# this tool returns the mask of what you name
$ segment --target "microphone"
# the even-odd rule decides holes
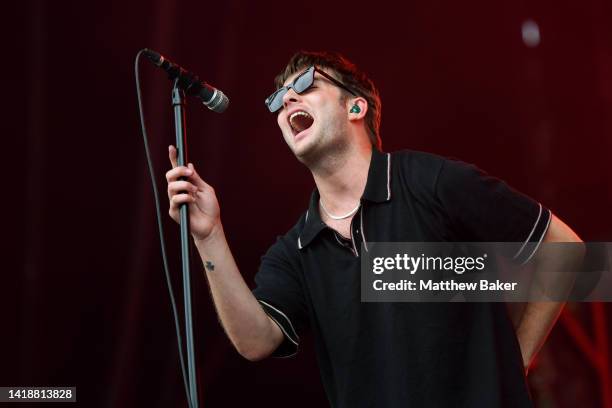
[[[200,98],[205,106],[214,112],[221,113],[225,111],[229,104],[229,99],[224,93],[212,86],[201,80],[197,76],[174,63],[155,51],[148,49],[144,49],[144,55],[149,59],[157,66],[161,68],[168,73],[169,79],[178,79],[179,86],[184,89],[187,94],[196,96]]]

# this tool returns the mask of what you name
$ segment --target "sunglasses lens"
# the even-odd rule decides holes
[[[293,83],[285,87],[279,89],[269,97],[267,98],[265,102],[271,112],[275,112],[283,107],[283,97],[287,92],[289,88],[293,88],[295,92],[299,94],[303,92],[309,88],[313,84],[314,78],[314,67],[311,67],[298,76],[293,82]]]
[[[295,79],[293,87],[295,91],[299,94],[303,92],[307,89],[313,84],[314,74],[314,69],[309,69],[303,73]]]
[[[283,103],[283,97],[287,91],[287,88],[283,87],[278,90],[267,99],[266,102],[268,109],[272,112],[274,112],[278,110],[282,107]]]

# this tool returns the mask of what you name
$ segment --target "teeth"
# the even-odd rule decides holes
[[[307,113],[302,111],[299,111],[295,112],[291,115],[290,116],[289,120],[291,121],[292,120],[297,116],[299,116],[312,117]]]

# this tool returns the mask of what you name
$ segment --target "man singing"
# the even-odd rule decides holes
[[[515,255],[521,262],[543,263],[537,252],[539,242],[580,242],[579,237],[545,207],[471,165],[425,153],[410,151],[383,154],[379,135],[381,103],[376,87],[356,66],[338,54],[298,52],[276,79],[277,90],[265,101],[292,152],[311,172],[316,186],[307,209],[295,225],[267,251],[255,278],[256,287],[252,292],[239,271],[227,243],[214,190],[198,174],[193,166],[176,167],[176,150],[171,145],[169,154],[173,167],[167,174],[171,218],[178,222],[179,205],[188,203],[191,233],[201,257],[216,308],[225,331],[239,353],[252,362],[270,356],[284,357],[296,354],[302,331],[312,330],[323,384],[332,407],[518,407],[531,406],[524,375],[562,309],[562,303],[528,303],[515,331],[503,303],[360,303],[360,257],[369,242],[532,242]]]

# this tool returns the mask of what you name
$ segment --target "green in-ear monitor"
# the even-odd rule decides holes
[[[351,113],[360,113],[361,111],[360,107],[356,104],[355,104],[351,107],[350,112]]]

